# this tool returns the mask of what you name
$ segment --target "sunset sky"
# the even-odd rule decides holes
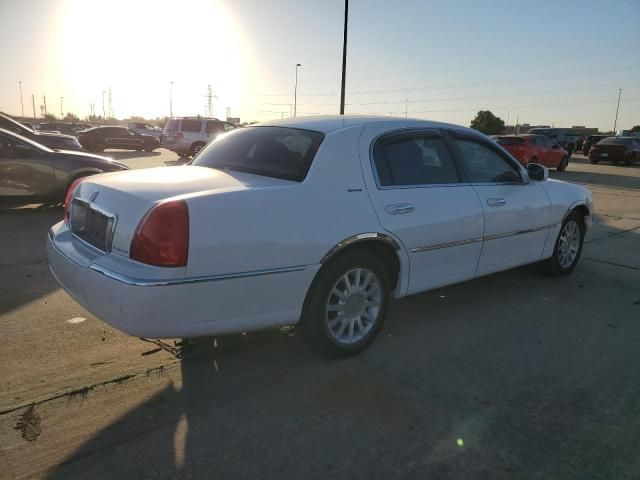
[[[32,115],[31,94],[36,96],[36,114],[46,94],[48,111],[60,115],[60,97],[64,97],[63,110],[83,117],[89,114],[91,102],[102,115],[102,92],[111,87],[114,114],[121,118],[133,115],[152,117],[168,115],[170,81],[173,85],[173,110],[175,115],[205,115],[207,84],[213,85],[215,116],[224,118],[227,107],[244,121],[263,120],[290,115],[296,62],[303,64],[299,71],[298,115],[338,113],[339,104],[343,9],[343,0],[189,0],[175,1],[153,0],[0,0],[0,44],[4,47],[0,79],[0,111],[20,115],[19,81],[22,81],[25,115]],[[467,125],[479,109],[489,109],[510,123],[551,124],[558,126],[584,125],[612,129],[619,87],[623,89],[618,126],[625,129],[640,122],[640,0],[604,2],[588,1],[506,1],[350,0],[347,113],[406,115]]]

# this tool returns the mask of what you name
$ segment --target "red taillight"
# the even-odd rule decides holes
[[[72,183],[67,191],[64,202],[63,206],[64,210],[64,221],[67,222],[69,215],[69,207],[72,196],[78,185],[85,177],[82,177],[77,179]]]
[[[131,243],[130,252],[130,258],[148,264],[169,267],[185,266],[187,264],[189,244],[189,214],[187,204],[183,199],[160,204],[149,211],[139,224]]]

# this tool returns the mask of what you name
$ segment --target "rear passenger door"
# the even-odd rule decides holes
[[[483,247],[478,266],[477,274],[482,275],[537,261],[541,258],[550,227],[550,203],[547,196],[539,182],[530,181],[516,162],[506,156],[489,141],[479,136],[465,133],[452,133],[454,149],[466,176],[477,193],[483,209],[485,222]]]
[[[447,141],[438,130],[417,130],[393,132],[374,139],[383,127],[374,126],[365,128],[362,139],[361,153],[365,169],[373,170],[373,177],[369,178],[365,175],[372,202],[382,227],[400,239],[408,251],[410,266],[408,294],[472,278],[475,274],[482,243],[483,221],[483,212],[475,191],[469,183],[463,182],[447,146]]]

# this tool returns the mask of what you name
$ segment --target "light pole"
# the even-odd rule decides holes
[[[619,89],[619,93],[617,105],[615,118],[614,123],[613,131],[614,135],[616,133],[617,123],[618,114],[619,110],[620,100],[622,89]]]
[[[61,96],[60,99],[60,113],[61,119],[62,119],[64,115],[63,112],[63,98],[65,98]]]
[[[106,117],[105,104],[105,92],[103,89],[102,94],[102,99],[103,117],[103,124]]]
[[[173,81],[170,81],[169,90],[169,103],[170,117],[173,117],[172,95],[172,91],[174,83]]]
[[[346,70],[347,43],[348,19],[348,7],[349,1],[345,0],[344,24],[343,41],[343,49],[342,68],[341,91],[340,111],[340,115],[344,115],[345,99],[345,92]]]
[[[297,63],[295,69],[295,77],[294,96],[293,117],[296,117],[297,107],[297,94],[298,74],[298,68],[301,67],[301,64]]]
[[[22,85],[22,81],[19,81],[20,98],[21,106],[22,117],[24,118],[24,109],[23,102]]]

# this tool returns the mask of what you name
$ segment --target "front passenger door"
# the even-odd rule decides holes
[[[487,274],[540,260],[547,240],[550,224],[550,203],[545,192],[539,182],[531,181],[517,164],[502,154],[489,141],[485,141],[476,135],[462,134],[454,134],[453,141],[466,174],[478,195],[483,209],[485,222],[483,247],[478,266],[477,275]]]

